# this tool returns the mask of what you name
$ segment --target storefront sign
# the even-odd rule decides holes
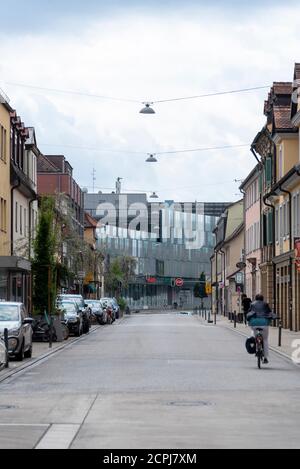
[[[295,246],[295,258],[296,268],[299,273],[300,271],[300,238],[295,238],[294,244]]]

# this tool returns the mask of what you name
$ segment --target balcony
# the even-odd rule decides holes
[[[12,160],[11,163],[11,183],[14,187],[18,185],[18,190],[26,197],[30,199],[36,199],[37,196],[35,186],[33,182]]]

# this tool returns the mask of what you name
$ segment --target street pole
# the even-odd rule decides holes
[[[49,332],[50,330],[49,339],[49,347],[51,350],[53,343],[53,328],[51,310],[51,292],[52,282],[51,267],[49,264],[48,269],[48,315],[50,323],[49,326]]]
[[[5,368],[8,369],[9,367],[9,346],[8,333],[8,329],[5,329],[4,332],[4,340],[6,351],[6,359]]]

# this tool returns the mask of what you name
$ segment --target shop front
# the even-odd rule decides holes
[[[30,313],[32,308],[31,273],[31,263],[24,259],[16,257],[0,257],[0,300],[25,303],[24,304]]]

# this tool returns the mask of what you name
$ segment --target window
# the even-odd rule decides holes
[[[6,162],[7,156],[7,146],[6,142],[7,138],[7,133],[5,128],[1,125],[0,126],[0,159],[4,162]]]
[[[6,232],[7,230],[7,201],[2,198],[0,198],[0,231]]]
[[[23,209],[21,205],[20,207],[20,211],[19,209],[20,215],[20,233],[22,236],[23,232]]]
[[[18,230],[18,202],[16,202],[15,205],[15,231],[17,234]]]

